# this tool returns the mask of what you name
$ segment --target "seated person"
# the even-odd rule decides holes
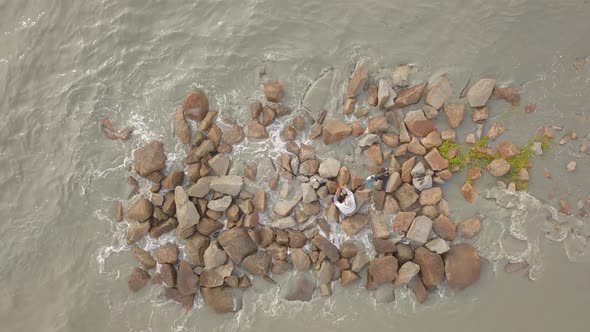
[[[336,193],[334,196],[333,201],[336,206],[340,211],[343,215],[349,215],[353,213],[356,209],[355,198],[353,192],[344,186],[339,186],[336,191]]]

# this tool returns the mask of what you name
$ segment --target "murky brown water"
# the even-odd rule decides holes
[[[590,56],[590,3],[586,1],[425,1],[410,3],[403,1],[176,1],[22,1],[0,0],[0,170],[0,216],[0,277],[0,330],[5,331],[123,331],[236,330],[269,331],[394,329],[400,331],[530,331],[588,331],[590,268],[583,241],[551,242],[542,235],[547,206],[555,206],[562,197],[574,208],[589,195],[588,156],[577,151],[590,129],[590,65],[579,73],[573,66],[576,57]],[[126,226],[113,224],[113,203],[127,196],[126,180],[131,152],[151,138],[163,138],[170,160],[181,160],[182,149],[172,138],[173,111],[192,85],[206,89],[213,107],[244,122],[249,98],[260,97],[260,72],[286,82],[286,103],[295,107],[309,83],[325,72],[304,103],[310,109],[336,109],[346,80],[357,59],[366,58],[373,74],[409,62],[418,68],[412,80],[432,80],[445,71],[457,95],[469,77],[489,76],[521,86],[523,103],[537,102],[536,113],[528,115],[499,101],[491,103],[491,118],[509,127],[503,137],[524,144],[541,124],[564,127],[557,136],[574,129],[581,139],[562,146],[555,144],[551,151],[536,160],[531,176],[530,195],[496,200],[482,197],[470,207],[458,195],[459,176],[444,188],[456,221],[477,212],[484,214],[484,229],[475,243],[487,260],[480,283],[454,295],[443,287],[424,305],[415,305],[407,292],[398,292],[395,304],[375,305],[372,295],[359,287],[343,289],[337,286],[331,299],[316,298],[307,304],[278,301],[278,290],[259,280],[245,295],[243,310],[236,315],[215,316],[200,303],[186,316],[176,304],[160,299],[156,287],[134,295],[127,291],[126,277],[135,261],[121,242]],[[104,115],[137,129],[132,139],[126,143],[105,140],[98,123]],[[524,257],[533,265],[531,282],[526,275],[502,273],[503,264],[509,257]],[[319,155],[354,153],[345,143],[334,149],[320,148]],[[240,149],[252,159],[264,156],[260,145]],[[569,174],[564,167],[571,159],[578,163],[577,171]],[[550,180],[542,176],[545,168],[554,174]],[[241,165],[244,155],[234,157],[234,164]],[[577,229],[589,223],[588,218],[581,218]]]

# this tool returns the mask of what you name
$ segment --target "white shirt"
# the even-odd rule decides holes
[[[353,213],[356,209],[356,205],[354,195],[348,188],[344,188],[343,192],[347,195],[346,196],[343,202],[341,204],[338,200],[338,195],[334,195],[333,200],[333,202],[340,211],[341,213],[345,215],[349,215]]]

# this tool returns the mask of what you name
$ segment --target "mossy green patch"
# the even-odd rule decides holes
[[[449,162],[449,169],[454,170],[458,168],[461,169],[465,166],[465,160],[461,151],[461,147],[457,144],[451,141],[445,140],[438,148],[439,152],[443,158]],[[451,149],[456,149],[457,153],[455,157],[451,158],[449,157],[449,153]]]

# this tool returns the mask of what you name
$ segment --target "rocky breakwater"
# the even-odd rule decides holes
[[[514,162],[523,149],[507,143],[499,143],[495,150],[475,139],[467,153],[460,150],[455,129],[463,124],[469,106],[473,121],[480,125],[488,116],[486,105],[495,90],[502,89],[499,97],[515,102],[515,91],[495,85],[495,80],[486,79],[477,82],[456,100],[447,76],[442,76],[430,83],[412,81],[410,65],[402,65],[392,69],[390,77],[372,78],[363,64],[357,64],[345,89],[342,110],[320,111],[314,116],[307,110],[293,111],[281,103],[284,92],[281,82],[268,80],[261,85],[266,99],[249,104],[250,120],[243,124],[226,119],[223,126],[218,123],[216,111],[210,110],[206,95],[201,91],[190,92],[174,116],[176,138],[188,147],[183,169],[165,170],[166,156],[162,142],[151,142],[134,152],[136,174],[151,181],[150,196],[137,195],[128,204],[126,217],[129,224],[128,243],[139,264],[129,275],[129,289],[134,292],[141,290],[150,278],[153,284],[162,284],[164,295],[190,308],[196,296],[202,296],[206,305],[219,314],[241,309],[241,295],[255,277],[272,281],[272,277],[294,270],[283,298],[294,301],[309,301],[315,292],[330,297],[335,282],[346,288],[361,286],[372,292],[379,303],[394,301],[393,289],[409,287],[420,304],[426,301],[430,292],[446,283],[452,289],[463,289],[478,281],[481,267],[479,254],[469,242],[484,225],[477,215],[457,224],[441,189],[454,173],[468,166],[468,180],[461,190],[469,202],[476,198],[473,183],[484,169],[495,177],[516,176],[522,178],[528,164]],[[241,168],[232,164],[232,146],[245,141],[263,141],[269,138],[269,126],[282,116],[288,117],[280,135],[287,149],[266,165],[263,176],[258,176],[259,164],[247,163]],[[354,191],[357,209],[352,215],[341,215],[331,199],[342,184]],[[352,161],[318,155],[315,146],[344,144],[356,145],[357,152]],[[175,232],[177,242],[184,244],[184,260],[176,244],[164,244],[150,253],[138,247],[144,236],[157,238],[168,232]],[[387,178],[368,187],[361,174],[378,173],[388,171]],[[374,251],[363,247],[358,237],[369,233]],[[336,246],[332,232],[342,232],[347,239]],[[491,125],[487,137],[499,137],[499,126]],[[197,121],[199,131],[192,133],[187,121]],[[307,144],[300,142],[307,127],[311,141]],[[443,118],[451,129],[437,130]]]

